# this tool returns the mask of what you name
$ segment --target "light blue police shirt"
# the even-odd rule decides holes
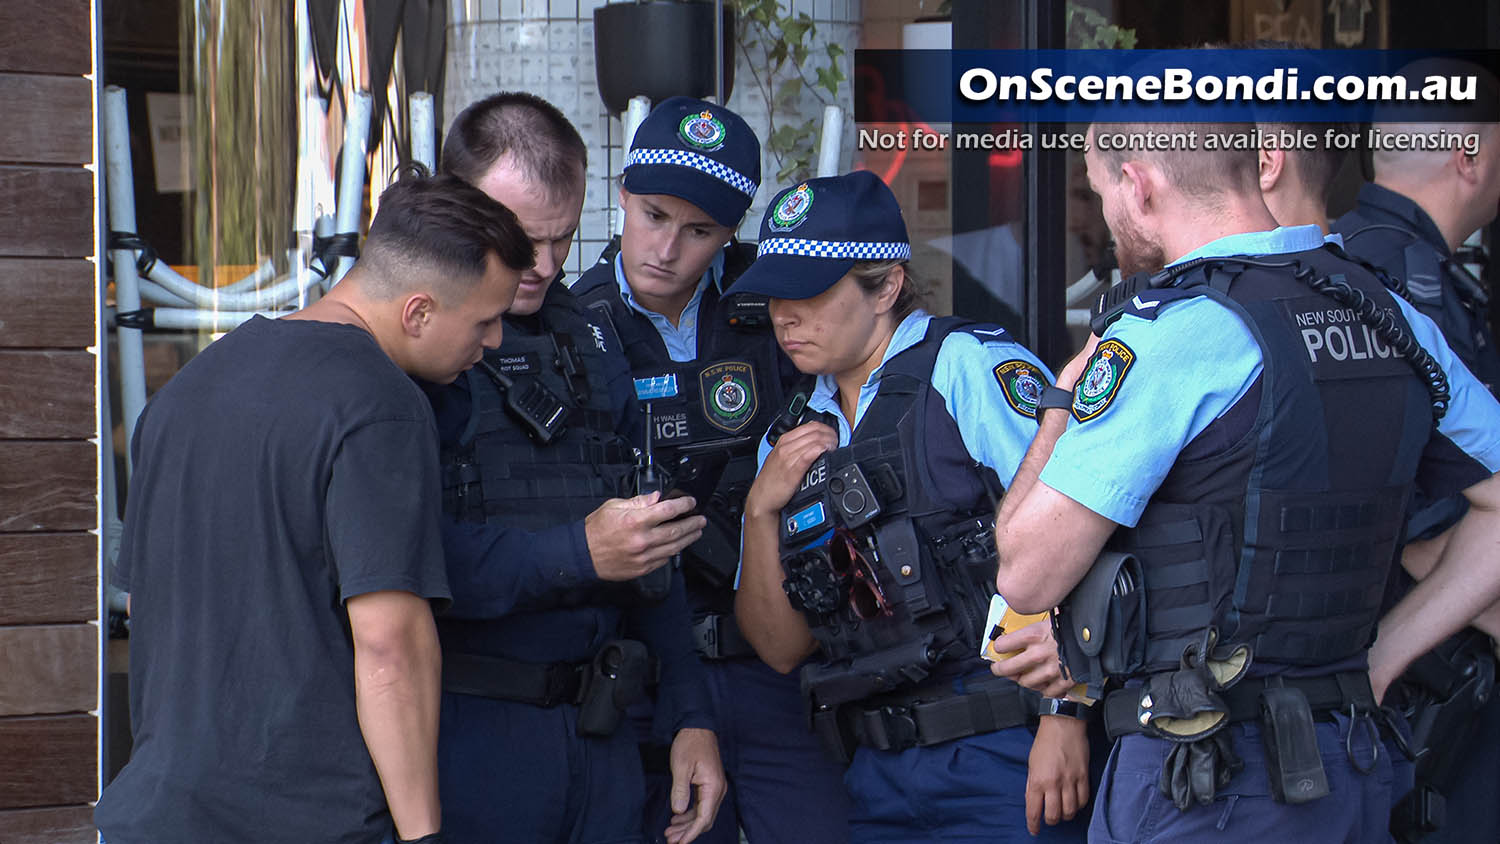
[[[931,384],[945,402],[947,411],[955,421],[967,450],[976,461],[996,471],[1002,484],[1008,487],[1037,430],[1036,420],[1012,408],[994,371],[1001,363],[1020,359],[1032,365],[1049,384],[1053,375],[1029,350],[997,331],[996,340],[983,340],[963,330],[950,333],[943,341],[935,360]],[[859,390],[853,426],[845,419],[839,405],[837,383],[832,375],[819,375],[807,405],[812,411],[831,413],[838,421],[838,446],[848,446],[856,427],[878,392],[881,375],[888,360],[924,339],[932,316],[920,309],[904,318],[895,331],[879,364]],[[757,462],[762,466],[772,446],[762,437]]]
[[[1166,305],[1154,321],[1127,314],[1115,321],[1101,339],[1119,339],[1136,354],[1131,368],[1108,407],[1085,423],[1072,418],[1040,475],[1041,482],[1117,523],[1132,527],[1184,447],[1245,394],[1262,372],[1262,352],[1240,317],[1207,297],[1195,297]],[[1448,373],[1452,403],[1438,430],[1493,472],[1500,466],[1500,406],[1454,356],[1434,324],[1398,297],[1394,300],[1412,326],[1415,338]],[[1232,235],[1211,242],[1181,257],[1175,264],[1201,257],[1284,254],[1315,249],[1325,243],[1320,229],[1311,225]]]
[[[996,331],[997,340],[983,340],[965,331],[954,331],[943,340],[935,361],[930,384],[945,401],[947,412],[954,419],[967,450],[976,461],[994,470],[1004,486],[1009,486],[1038,428],[1035,420],[1010,406],[995,371],[997,365],[1020,359],[1035,367],[1038,374],[1050,385],[1054,376],[1028,349]],[[925,338],[932,315],[919,309],[903,319],[894,332],[879,365],[860,388],[853,427],[846,420],[839,405],[837,383],[832,375],[819,375],[807,405],[812,411],[829,413],[837,419],[839,447],[850,445],[852,434],[878,392],[881,374],[888,360]],[[773,447],[762,437],[757,455],[758,467],[763,465]]]
[[[614,273],[624,304],[647,317],[659,333],[670,359],[675,362],[687,362],[696,359],[698,315],[704,292],[710,283],[720,286],[725,263],[724,250],[720,249],[701,278],[692,297],[684,308],[675,327],[667,317],[646,308],[636,301],[625,274],[621,254],[616,254],[614,261]]]

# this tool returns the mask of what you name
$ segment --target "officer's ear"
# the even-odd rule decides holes
[[[1258,152],[1259,186],[1262,193],[1272,190],[1279,182],[1284,175],[1286,163],[1285,151],[1278,149],[1267,149],[1263,147]]]
[[[401,314],[401,327],[404,335],[413,338],[420,337],[430,321],[437,307],[437,303],[429,292],[417,292],[408,296],[403,303]]]
[[[1480,181],[1479,164],[1477,155],[1466,152],[1462,146],[1456,146],[1451,153],[1455,169],[1459,176],[1460,180],[1467,184],[1475,184]]]
[[[888,270],[876,296],[876,313],[881,314],[889,312],[893,309],[902,289],[910,280],[906,275],[904,265],[898,264]]]
[[[1127,205],[1133,213],[1134,218],[1138,220],[1151,209],[1159,191],[1158,178],[1160,172],[1145,162],[1138,160],[1128,160],[1121,164],[1120,188],[1124,193]]]

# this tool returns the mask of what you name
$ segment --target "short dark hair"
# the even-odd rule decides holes
[[[1311,147],[1297,147],[1286,149],[1288,159],[1294,162],[1295,176],[1304,182],[1307,194],[1326,201],[1335,177],[1348,154],[1346,150],[1324,143],[1325,133],[1331,129],[1339,135],[1350,135],[1356,128],[1356,124],[1344,122],[1309,123],[1304,122],[1259,122],[1259,127],[1266,133],[1285,131],[1302,135],[1311,134],[1317,139]],[[1295,42],[1266,39],[1258,39],[1245,46],[1231,44],[1229,48],[1240,48],[1264,50],[1302,50],[1307,48]]]
[[[485,276],[491,251],[512,270],[524,270],[535,263],[532,243],[512,211],[457,176],[446,174],[430,175],[419,165],[404,169],[402,176],[382,193],[363,247],[360,262],[374,273],[372,294],[395,295],[417,265],[442,271],[440,278],[451,280],[450,290],[466,288]]]
[[[443,143],[441,169],[475,185],[502,156],[510,155],[526,178],[544,188],[552,197],[571,196],[581,189],[587,162],[587,147],[576,129],[556,107],[541,98],[527,92],[501,92],[469,105],[454,120]]]
[[[1155,162],[1173,186],[1186,196],[1202,199],[1225,193],[1259,193],[1257,148],[1247,143],[1256,125],[1248,123],[1202,123],[1132,122],[1132,123],[1093,123],[1095,149],[1099,157],[1114,170],[1126,161],[1137,160]],[[1124,136],[1110,149],[1098,149],[1098,136],[1100,132]],[[1171,148],[1149,148],[1145,141],[1154,137],[1183,140],[1179,145],[1173,139]],[[1206,149],[1203,139],[1211,135],[1225,139],[1224,148]],[[1111,179],[1119,175],[1111,172]]]

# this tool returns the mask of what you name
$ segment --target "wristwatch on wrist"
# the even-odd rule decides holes
[[[1092,708],[1072,700],[1043,697],[1041,701],[1039,715],[1053,715],[1067,717],[1082,721],[1088,721],[1092,716]]]
[[[1039,416],[1043,410],[1054,409],[1071,409],[1074,399],[1074,392],[1054,386],[1047,386],[1043,390],[1036,407]]]

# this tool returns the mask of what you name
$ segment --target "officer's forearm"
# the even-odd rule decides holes
[[[1500,567],[1493,564],[1500,555],[1500,476],[1493,476],[1464,492],[1470,503],[1470,510],[1457,524],[1431,571],[1382,619],[1378,637],[1370,653],[1371,675],[1378,693],[1418,657],[1472,621],[1500,598]]]
[[[1036,485],[1041,471],[1049,460],[1057,441],[1066,430],[1069,414],[1065,409],[1050,409],[1042,412],[1039,428],[997,510],[996,519],[997,526],[1007,522],[1014,514],[1019,505]]]
[[[1403,568],[1416,580],[1421,581],[1432,571],[1453,533],[1452,528],[1431,539],[1408,544],[1403,550],[1401,561]],[[1500,639],[1500,601],[1489,606],[1471,621],[1471,625],[1493,637]]]
[[[784,579],[779,558],[779,541],[776,518],[747,512],[744,525],[741,580],[735,597],[736,619],[742,633],[764,662],[781,673],[790,673],[817,647],[802,613],[791,606],[782,585]]]

